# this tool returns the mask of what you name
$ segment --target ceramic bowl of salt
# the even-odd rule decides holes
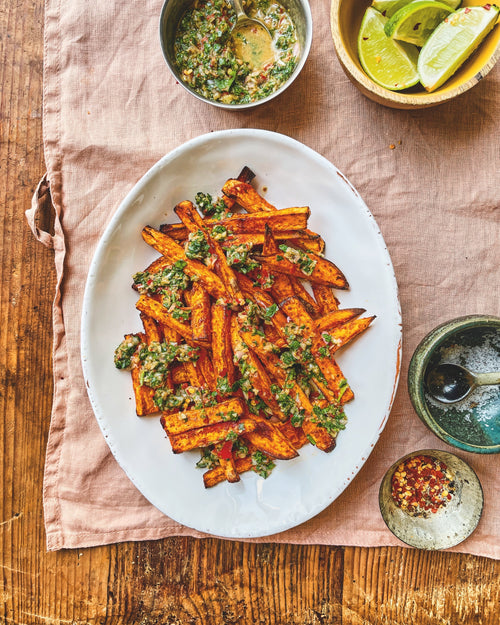
[[[426,383],[429,372],[444,363],[459,365],[474,374],[480,374],[500,371],[500,318],[486,315],[470,315],[452,320],[440,325],[429,333],[416,348],[410,363],[408,375],[408,385],[411,401],[419,417],[437,436],[450,445],[463,450],[476,453],[500,453],[500,384],[476,386],[464,399],[451,403],[444,403],[432,395]]]

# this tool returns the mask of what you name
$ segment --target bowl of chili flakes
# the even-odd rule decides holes
[[[391,466],[382,480],[379,493],[379,503],[382,516],[390,531],[398,538],[407,544],[417,548],[431,550],[445,549],[457,545],[468,537],[474,530],[479,522],[483,507],[483,491],[478,477],[469,465],[453,454],[439,450],[428,449],[413,452],[401,458]]]

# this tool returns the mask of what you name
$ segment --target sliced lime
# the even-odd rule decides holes
[[[389,18],[393,16],[399,9],[415,0],[373,0],[372,4],[373,8],[379,10],[385,17]],[[461,0],[439,0],[444,4],[448,5],[452,10],[456,10],[461,4]]]
[[[500,9],[496,6],[487,4],[483,7],[465,7],[451,14],[436,28],[421,50],[418,61],[418,70],[421,82],[427,91],[433,91],[450,78],[472,53],[491,30],[496,23]]]
[[[378,11],[368,6],[362,21],[358,37],[358,53],[361,64],[368,76],[379,85],[390,90],[401,90],[413,86],[419,82],[419,76],[417,70],[418,48],[410,44],[396,41],[387,37],[384,30],[387,19]]]
[[[388,37],[413,44],[417,46],[422,47],[430,35],[435,29],[452,11],[450,7],[443,3],[432,0],[416,0],[399,9],[389,20],[385,26],[385,32]]]

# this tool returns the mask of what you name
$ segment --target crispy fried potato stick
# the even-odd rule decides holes
[[[251,169],[246,166],[244,166],[238,175],[237,180],[246,183],[250,183],[255,177],[255,173]],[[232,208],[236,202],[235,198],[230,198],[227,196],[223,195],[223,199],[228,209]]]
[[[236,467],[236,463],[231,453],[231,455],[227,458],[223,456],[219,456],[219,460],[220,468],[223,468],[225,478],[228,482],[233,483],[240,481],[240,477]]]
[[[368,328],[368,327],[376,317],[374,316],[373,316],[351,320],[336,328],[332,329],[329,335],[331,337],[330,342],[324,340],[325,338],[322,333],[322,337],[325,343],[332,345],[329,349],[330,353],[331,354],[351,341],[365,330]]]
[[[140,384],[140,369],[137,367],[133,367],[131,371],[133,388],[134,392],[137,416],[146,416],[159,413],[160,411],[154,402],[154,397],[155,389]]]
[[[208,350],[200,347],[198,358],[194,364],[197,371],[204,381],[204,385],[212,392],[216,391],[216,381],[214,373],[213,365],[211,359],[210,354]]]
[[[161,342],[161,331],[158,326],[156,321],[141,311],[140,316],[143,325],[146,338],[146,341],[149,345],[153,342]]]
[[[293,446],[297,450],[301,448],[307,444],[308,440],[301,426],[293,426],[289,420],[282,423],[275,423],[274,425],[287,439]]]
[[[315,317],[320,314],[320,308],[315,299],[312,297],[303,284],[299,279],[295,279],[291,281],[293,290],[295,294],[300,300],[311,315]]]

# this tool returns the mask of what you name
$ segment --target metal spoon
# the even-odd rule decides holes
[[[482,373],[473,373],[469,371],[462,366],[450,363],[442,363],[428,372],[426,376],[426,385],[429,392],[434,398],[441,402],[446,403],[458,402],[468,396],[472,390],[478,386],[500,384],[500,372]]]
[[[274,52],[272,44],[272,36],[266,25],[258,19],[250,18],[245,12],[242,5],[242,0],[229,0],[236,14],[236,22],[231,32],[236,54],[240,59],[247,63],[253,68],[261,67],[274,59]]]

